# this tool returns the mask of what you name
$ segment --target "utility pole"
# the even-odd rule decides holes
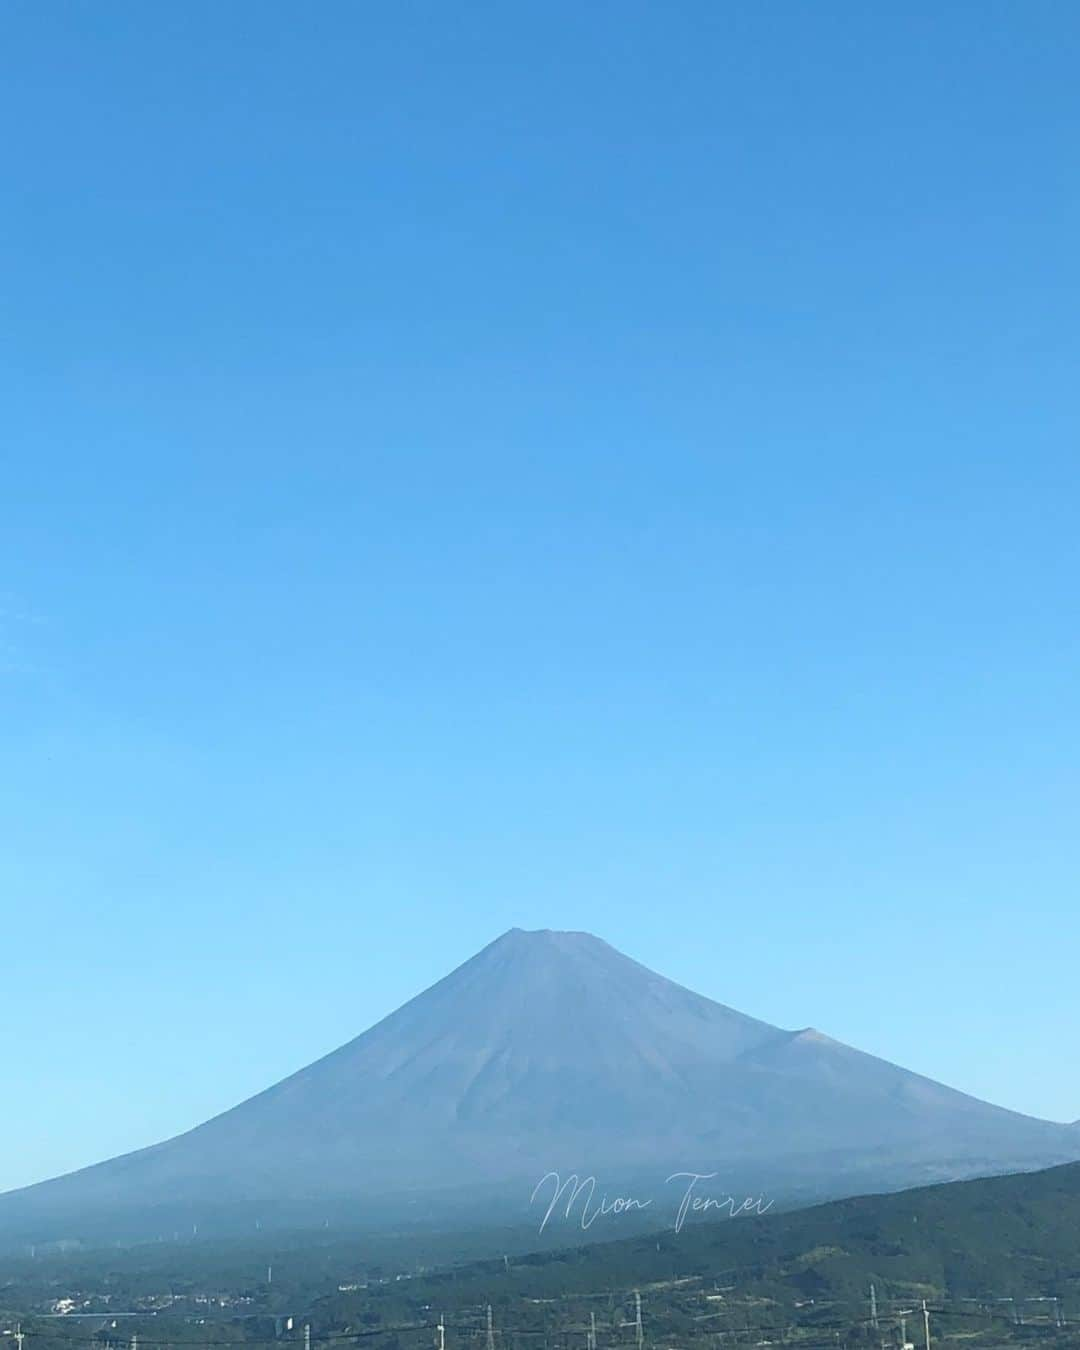
[[[494,1341],[493,1318],[492,1307],[489,1303],[486,1308],[486,1350],[494,1350]]]
[[[268,1264],[267,1271],[267,1283],[268,1285],[272,1283],[272,1265]]]
[[[870,1305],[870,1318],[873,1329],[877,1331],[879,1327],[875,1285],[871,1282],[869,1291]]]
[[[310,1350],[311,1343],[310,1332],[310,1324],[306,1323],[305,1322],[303,1336],[304,1346],[304,1350]]]
[[[17,1350],[23,1350],[24,1334],[21,1329],[21,1323],[17,1323],[15,1330],[14,1337],[16,1344]]]
[[[922,1309],[924,1321],[925,1339],[925,1350],[931,1350],[930,1317],[925,1298],[922,1302]]]
[[[642,1350],[643,1344],[643,1330],[640,1291],[635,1290],[635,1316],[636,1342],[637,1350]]]
[[[440,1314],[437,1326],[437,1350],[445,1350],[445,1328],[444,1315]]]
[[[597,1350],[596,1337],[596,1326],[595,1311],[590,1311],[590,1326],[588,1350]]]

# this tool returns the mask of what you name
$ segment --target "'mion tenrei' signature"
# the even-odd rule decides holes
[[[550,1182],[554,1190],[538,1231],[543,1232],[562,1198],[567,1195],[564,1217],[568,1220],[575,1205],[581,1197],[579,1224],[585,1231],[600,1217],[647,1209],[653,1205],[653,1198],[643,1199],[628,1195],[616,1196],[610,1199],[604,1193],[597,1199],[597,1183],[594,1175],[579,1179],[577,1174],[570,1174],[564,1182],[557,1171],[549,1171],[538,1182],[531,1195],[530,1204],[534,1203],[542,1188]],[[762,1215],[772,1208],[773,1201],[765,1202],[764,1197],[746,1197],[739,1201],[734,1195],[714,1196],[696,1193],[698,1183],[716,1178],[716,1173],[675,1172],[666,1178],[665,1185],[678,1181],[686,1182],[675,1218],[674,1229],[679,1233],[688,1213],[704,1213],[711,1210],[724,1211],[732,1218],[748,1214]]]

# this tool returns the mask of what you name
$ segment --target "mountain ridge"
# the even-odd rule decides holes
[[[283,1201],[319,1208],[331,1198],[504,1186],[509,1191],[549,1170],[731,1169],[815,1177],[843,1188],[880,1175],[888,1184],[1052,1164],[1080,1156],[1080,1131],[993,1106],[839,1042],[810,1027],[789,1032],[677,985],[589,933],[511,929],[351,1041],[193,1129],[144,1149],[0,1197],[0,1228],[104,1210],[201,1209],[211,1200],[243,1210]]]

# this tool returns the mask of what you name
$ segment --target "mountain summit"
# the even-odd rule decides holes
[[[549,1169],[617,1176],[719,1171],[734,1184],[751,1175],[775,1186],[799,1179],[835,1191],[1037,1166],[1080,1156],[1076,1130],[1005,1111],[844,1045],[812,1029],[784,1031],[701,996],[653,972],[588,933],[512,930],[360,1036],[269,1089],[177,1138],[0,1198],[0,1228],[44,1236],[97,1215],[199,1215],[211,1207],[249,1215],[286,1209],[294,1219],[342,1201],[364,1204],[374,1196],[451,1194],[464,1188],[511,1189],[517,1195]]]

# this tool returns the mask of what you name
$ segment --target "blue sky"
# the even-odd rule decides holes
[[[1007,1105],[1064,1120],[1080,1116],[1071,1052],[1080,1018],[1078,568],[1079,11],[1067,3],[470,4],[12,3],[5,5],[3,288],[0,495],[0,868],[8,1109],[0,1120],[0,1187],[30,1181],[186,1128],[349,1038],[510,926],[585,928],[699,991],[784,1026],[809,1025]]]

